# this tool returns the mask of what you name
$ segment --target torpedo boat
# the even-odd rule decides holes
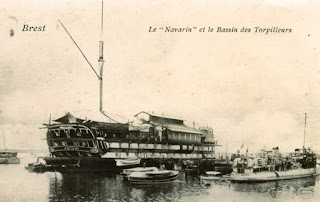
[[[283,157],[279,152],[278,146],[269,151],[263,151],[261,156],[255,157],[256,158],[246,157],[243,156],[234,160],[233,167],[233,172],[231,175],[230,180],[233,182],[260,182],[273,181],[294,179],[314,176],[319,174],[319,169],[316,165],[316,154],[309,149],[296,149],[295,152],[291,153],[287,157]]]

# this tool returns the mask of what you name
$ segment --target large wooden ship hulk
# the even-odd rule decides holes
[[[79,116],[75,114],[67,113],[63,116],[54,120],[55,123],[46,124],[47,132],[47,142],[49,147],[50,157],[44,157],[46,164],[46,168],[61,169],[71,166],[83,169],[110,170],[120,170],[125,166],[135,165],[139,164],[149,166],[156,166],[165,165],[169,170],[176,166],[189,166],[193,168],[203,169],[214,164],[214,145],[213,132],[211,128],[199,128],[189,127],[185,125],[183,120],[177,118],[153,114],[154,113],[141,112],[135,115],[136,121],[131,123],[120,123],[112,119],[103,109],[103,70],[104,62],[102,38],[99,43],[99,75],[95,70],[87,59],[82,51],[60,20],[59,22],[82,54],[96,75],[99,81],[100,93],[100,118],[94,119],[87,115]],[[42,168],[42,164],[33,164],[29,166],[33,170],[38,168]],[[103,0],[102,2],[101,35],[103,37]],[[114,122],[106,122],[106,120],[113,120]]]
[[[211,128],[195,128],[186,126],[183,120],[176,118],[144,112],[141,112],[135,115],[136,121],[129,124],[103,122],[91,120],[87,118],[79,118],[67,112],[64,116],[54,120],[54,124],[47,125],[47,141],[49,148],[50,156],[44,158],[47,165],[53,169],[62,169],[69,166],[75,168],[101,170],[110,170],[119,171],[127,165],[119,165],[118,161],[128,162],[128,166],[137,166],[137,164],[148,166],[156,166],[165,165],[167,169],[171,169],[175,166],[181,167],[191,165],[199,166],[200,170],[204,169],[214,163],[214,146],[213,133]],[[135,160],[140,160],[136,163],[131,164],[129,163]]]

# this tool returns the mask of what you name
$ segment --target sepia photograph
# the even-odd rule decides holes
[[[313,0],[213,0],[175,0],[171,1],[123,0],[2,0],[0,7],[0,202],[57,201],[180,201],[318,201],[320,196],[320,131],[320,24],[318,25],[320,2]]]

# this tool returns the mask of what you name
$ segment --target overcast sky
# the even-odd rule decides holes
[[[142,110],[180,117],[190,122],[195,121],[197,125],[212,126],[217,142],[223,145],[217,152],[224,152],[227,141],[229,146],[228,151],[235,152],[244,143],[252,153],[262,148],[269,149],[278,145],[281,151],[290,151],[303,145],[304,113],[308,114],[306,134],[306,145],[320,152],[320,84],[319,51],[320,47],[319,4],[315,1],[277,1],[273,0],[255,1],[220,1],[216,3],[195,0],[179,1],[119,1],[104,0],[104,29],[103,38],[105,45],[104,94],[104,110],[115,116],[119,115],[131,120],[135,114]],[[95,0],[81,1],[19,1],[6,0],[0,4],[0,132],[5,134],[7,149],[46,149],[45,130],[40,130],[41,124],[48,122],[50,114],[56,118],[69,111],[86,110],[99,111],[99,95],[97,78],[62,27],[58,23],[58,18],[62,21],[95,68],[98,70],[98,42],[100,38],[100,19],[101,3]],[[199,32],[200,27],[215,27],[251,28],[257,27],[268,28],[275,27],[292,29],[292,33],[253,33],[235,33]],[[167,33],[160,31],[153,33],[148,32],[150,26],[155,27],[198,27],[190,33]],[[25,24],[31,26],[46,26],[45,31],[39,32],[21,32]],[[10,37],[10,29],[14,30],[14,35]],[[1,140],[0,149],[4,148]]]

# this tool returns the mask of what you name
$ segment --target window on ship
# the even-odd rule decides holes
[[[75,132],[76,132],[76,136],[80,137],[81,135],[81,131],[78,127]]]
[[[175,139],[178,140],[179,140],[179,134],[177,133],[175,133]]]
[[[74,138],[75,136],[76,138],[76,133],[75,129],[71,129],[70,132],[70,137]]]
[[[69,146],[73,146],[73,142],[71,141],[67,141],[67,145]]]
[[[54,130],[55,135],[58,137],[60,137],[60,130]]]
[[[64,130],[58,130],[60,131],[60,135],[63,137],[65,137],[66,136]]]
[[[93,145],[93,141],[88,141],[89,145],[89,147],[93,147],[94,143]]]
[[[84,138],[85,137],[88,135],[88,130],[82,130],[81,128],[81,134]]]

